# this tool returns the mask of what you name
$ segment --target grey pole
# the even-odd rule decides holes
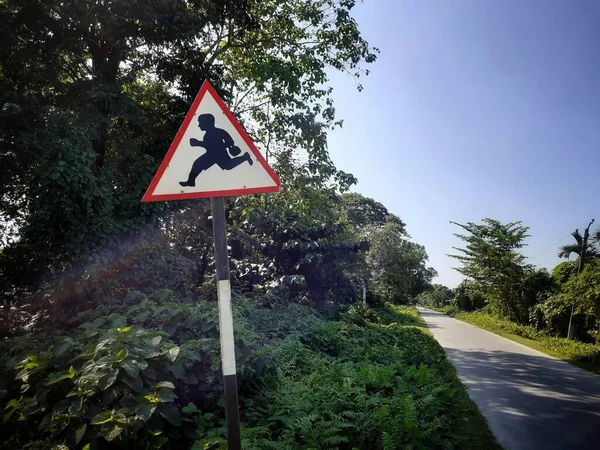
[[[227,427],[228,450],[241,450],[240,423],[239,419],[238,396],[233,326],[229,265],[227,242],[224,197],[211,198],[215,256],[216,276],[218,299],[222,367]]]

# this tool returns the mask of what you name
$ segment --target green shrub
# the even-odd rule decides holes
[[[453,305],[447,305],[441,308],[432,308],[435,310],[451,317],[453,317],[461,311],[455,306]]]
[[[222,389],[219,367],[218,315],[216,305],[204,302],[194,305],[166,302],[168,295],[162,292],[150,298],[138,296],[142,300],[118,312],[102,316],[102,311],[88,311],[73,318],[72,323],[84,321],[72,333],[54,337],[53,343],[42,352],[30,355],[17,364],[16,379],[20,386],[11,386],[3,410],[5,427],[0,440],[10,434],[10,439],[24,443],[36,437],[48,437],[55,443],[62,442],[74,447],[92,443],[96,445],[123,445],[131,448],[164,445],[171,439],[180,444],[197,436],[197,407],[221,413],[218,403]],[[252,331],[240,327],[236,331],[236,358],[242,383],[254,378],[264,369],[265,361],[254,352]],[[116,309],[108,306],[109,311]]]
[[[415,309],[388,304],[376,310],[361,307],[351,308],[338,321],[326,320],[307,307],[265,296],[255,300],[234,301],[235,333],[244,449],[329,449],[346,448],[379,449],[412,448],[417,449],[468,448],[496,448],[473,404],[468,399],[437,342],[414,327],[420,321]],[[102,448],[215,450],[226,447],[226,431],[219,366],[218,316],[215,303],[202,302],[192,305],[175,302],[169,292],[161,291],[149,297],[132,293],[126,305],[107,305],[72,318],[75,329],[54,338],[39,351],[21,359],[16,370],[17,382],[0,391],[5,424],[0,432],[0,448],[47,450],[65,448]],[[23,344],[13,357],[21,353],[34,340],[28,337],[17,340]]]
[[[245,421],[242,436],[244,449],[387,449],[498,448],[490,435],[477,435],[485,426],[476,408],[467,398],[437,342],[411,325],[415,320],[415,309],[387,305],[383,310],[365,311],[362,307],[352,308],[337,322],[322,322],[304,333],[281,341],[265,350],[275,370],[264,376],[262,388],[254,394],[242,400]],[[193,449],[226,449],[225,432],[221,425],[218,432],[211,430],[194,444]],[[407,327],[400,326],[399,322],[409,322]],[[364,317],[377,318],[367,322]]]

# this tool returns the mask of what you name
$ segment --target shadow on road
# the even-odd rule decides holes
[[[488,420],[490,426],[501,443],[511,449],[550,449],[589,450],[600,448],[600,377],[571,366],[565,362],[537,354],[514,343],[436,312],[420,310],[420,313],[442,345],[468,390]],[[499,350],[487,350],[496,346]]]

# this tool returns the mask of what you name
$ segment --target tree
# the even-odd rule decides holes
[[[577,243],[573,244],[563,245],[559,249],[558,256],[561,258],[569,258],[572,253],[575,253],[579,258],[583,253],[583,263],[587,262],[599,257],[600,253],[594,245],[589,243],[589,225],[585,230],[583,238],[580,234],[578,229],[571,233]]]
[[[592,338],[600,343],[600,260],[596,259],[588,264],[579,275],[570,278],[561,286],[557,293],[548,299],[540,308],[548,328],[555,333],[564,335],[570,322],[570,311],[573,310],[573,323],[578,326],[575,327],[577,338],[588,339]]]
[[[485,296],[479,291],[471,280],[463,280],[458,287],[454,289],[455,296],[454,301],[455,306],[460,310],[465,311],[473,311],[484,307],[486,303]]]
[[[589,230],[595,219],[591,219],[585,230],[583,238],[579,235],[578,228],[572,234],[576,240],[577,244],[576,246],[563,246],[560,250],[559,257],[568,257],[572,251],[578,252],[579,260],[577,274],[579,275],[583,269],[586,261],[598,256],[598,250],[588,244],[589,236]],[[573,302],[571,309],[567,337],[572,338],[572,321],[575,307]]]
[[[437,284],[433,284],[426,291],[422,292],[417,296],[417,300],[419,304],[427,307],[431,307],[440,308],[452,302],[454,295],[453,290],[443,285]]]
[[[406,234],[404,222],[400,218],[395,215],[390,213],[386,207],[381,203],[357,193],[346,193],[341,196],[342,203],[346,211],[348,218],[357,230],[362,229],[368,226],[373,227],[378,227],[386,225],[388,223],[394,223],[398,225],[398,229],[404,234]]]
[[[470,222],[466,224],[452,223],[467,231],[468,235],[454,234],[467,245],[463,248],[453,247],[460,253],[456,255],[448,255],[462,263],[462,267],[454,269],[473,281],[475,286],[483,293],[495,313],[503,316],[507,316],[519,322],[527,322],[528,311],[520,306],[518,296],[526,274],[531,271],[531,267],[525,264],[525,258],[518,250],[525,246],[524,241],[528,236],[528,227],[521,226],[521,222],[513,222],[505,224],[493,219],[486,218],[479,224]]]
[[[407,302],[429,287],[431,281],[437,274],[434,269],[426,266],[428,258],[424,247],[408,240],[404,236],[403,230],[397,223],[388,223],[383,227],[374,229],[370,234],[370,249],[367,256],[367,260],[371,268],[375,290],[381,295],[394,302]]]
[[[556,267],[553,268],[551,275],[557,285],[561,285],[567,282],[568,280],[577,275],[577,272],[579,264],[578,261],[567,261],[559,263]]]
[[[313,187],[347,189],[356,179],[334,168],[326,148],[326,132],[338,124],[327,78],[328,69],[343,70],[357,78],[364,74],[360,64],[374,62],[377,51],[367,45],[350,14],[355,2],[342,0],[293,1],[197,0],[186,2],[171,0],[88,2],[50,0],[42,5],[30,0],[11,0],[0,4],[0,18],[7,38],[0,50],[0,145],[0,174],[5,182],[0,188],[0,220],[5,248],[0,259],[3,293],[15,285],[34,287],[52,270],[58,273],[77,262],[81,268],[97,264],[94,254],[118,253],[124,239],[131,240],[146,225],[162,230],[186,207],[186,203],[145,205],[138,202],[203,79],[210,79],[276,165],[286,186],[296,183],[296,154],[308,155],[302,166],[302,182]],[[162,244],[166,252],[173,243],[170,234],[165,234]]]

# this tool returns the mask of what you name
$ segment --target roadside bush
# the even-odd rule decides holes
[[[467,397],[437,342],[411,325],[418,320],[415,309],[387,305],[383,310],[365,312],[363,307],[352,308],[337,322],[324,322],[298,336],[291,337],[265,349],[274,371],[263,376],[261,389],[243,400],[246,422],[242,434],[244,449],[387,449],[498,448],[490,435],[482,434],[485,426],[477,410]],[[195,443],[194,449],[226,449],[225,430],[222,423]],[[410,321],[409,327],[398,325]],[[375,321],[366,320],[367,315]]]
[[[64,444],[74,447],[92,443],[98,448],[121,446],[129,448],[187,448],[197,435],[199,411],[222,412],[218,405],[222,389],[219,361],[218,320],[216,305],[204,302],[194,305],[166,302],[167,293],[161,292],[153,299],[141,296],[141,301],[123,310],[106,315],[92,310],[73,317],[72,322],[84,321],[72,333],[55,337],[52,343],[39,353],[29,355],[16,365],[15,381],[5,389],[7,401],[4,407],[4,426],[0,439],[11,443],[11,448],[19,448],[31,439],[48,437],[53,444]],[[265,361],[258,356],[253,345],[254,333],[246,328],[236,329],[236,357],[242,385],[254,379],[264,369]]]
[[[460,312],[459,308],[458,308],[454,305],[447,305],[441,308],[434,308],[434,310],[435,310],[451,317],[453,317]]]
[[[380,449],[411,448],[418,449],[467,448],[497,448],[480,415],[464,391],[437,342],[414,327],[422,324],[415,309],[388,304],[377,310],[360,306],[352,307],[337,321],[323,319],[311,308],[266,295],[253,300],[239,299],[234,302],[236,357],[239,378],[243,447],[247,449],[330,449],[347,448]],[[13,340],[21,345],[11,353],[6,345],[1,350],[17,360],[24,351],[38,349],[22,356],[9,377],[17,379],[0,390],[4,420],[0,436],[0,447],[18,449],[96,448],[213,450],[227,447],[220,369],[217,312],[215,303],[179,304],[167,290],[149,296],[131,292],[126,306],[109,305],[82,313],[70,319],[75,328],[47,342],[26,335]]]

